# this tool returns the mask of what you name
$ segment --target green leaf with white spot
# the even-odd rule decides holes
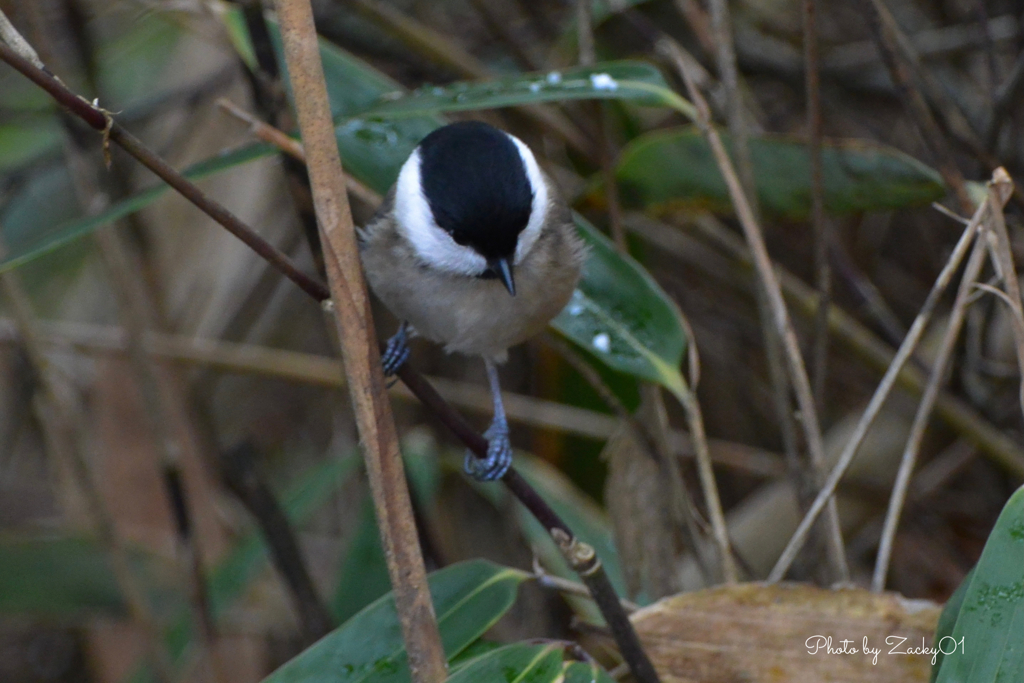
[[[680,370],[687,342],[679,312],[675,305],[647,272],[630,257],[617,251],[612,243],[581,217],[576,216],[576,224],[589,249],[582,280],[567,306],[552,322],[555,329],[610,367],[638,378],[660,384],[677,396],[688,390]]]
[[[539,104],[550,102],[586,99],[611,99],[628,100],[640,105],[674,107],[688,116],[693,116],[693,106],[669,88],[658,68],[646,62],[624,60],[601,63],[590,66],[561,70],[514,75],[492,80],[459,82],[443,86],[425,86],[409,93],[397,90],[385,95],[357,114],[366,117],[389,117],[421,115]]]

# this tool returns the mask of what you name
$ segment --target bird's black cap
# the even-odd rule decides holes
[[[439,227],[447,231],[458,244],[470,247],[492,263],[513,257],[519,234],[527,225],[531,214],[533,193],[524,163],[515,144],[507,134],[483,122],[467,121],[452,124],[434,131],[420,142],[420,176],[423,192]],[[505,280],[500,273],[489,271],[488,275]],[[506,283],[511,292],[515,288]]]

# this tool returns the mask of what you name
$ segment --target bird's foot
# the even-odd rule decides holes
[[[481,482],[498,480],[504,476],[511,466],[512,462],[512,451],[507,423],[494,421],[484,434],[488,441],[487,457],[479,460],[473,452],[467,450],[464,463],[464,470],[471,477]]]
[[[407,324],[402,323],[397,332],[387,341],[385,350],[381,358],[382,367],[385,377],[390,378],[394,376],[406,361],[410,354],[410,350],[408,346],[408,335]]]

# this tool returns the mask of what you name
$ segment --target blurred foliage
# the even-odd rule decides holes
[[[682,364],[688,350],[699,349],[703,379],[698,387],[727,514],[746,537],[788,535],[788,508],[750,521],[745,505],[778,484],[742,462],[751,451],[780,463],[783,450],[754,298],[743,268],[699,222],[714,212],[734,231],[725,185],[690,117],[678,76],[651,43],[650,24],[674,37],[710,75],[702,86],[720,123],[728,110],[704,27],[689,23],[702,4],[670,0],[591,3],[599,64],[577,67],[578,28],[572,2],[418,2],[388,3],[442,39],[435,53],[340,2],[318,3],[321,51],[345,169],[377,193],[387,192],[405,158],[423,136],[452,118],[481,117],[525,139],[578,210],[577,223],[590,248],[585,277],[569,306],[553,323],[629,410],[637,409],[639,385],[653,381],[677,395],[686,389]],[[115,177],[130,163],[115,153],[109,205],[80,201],[64,153],[79,132],[35,86],[0,66],[0,270],[21,277],[40,315],[82,322],[116,321],[88,234],[131,216],[130,235],[167,330],[330,354],[317,310],[228,249],[197,238],[194,210],[179,215],[164,186],[145,173]],[[205,369],[180,375],[210,444],[256,434],[272,457],[261,463],[283,502],[340,628],[305,651],[280,633],[294,627],[264,592],[269,564],[266,543],[221,499],[229,551],[205,565],[212,616],[221,624],[245,608],[280,626],[249,636],[281,646],[259,666],[286,663],[267,681],[310,681],[328,669],[335,680],[402,680],[407,677],[375,521],[358,476],[359,458],[336,456],[356,444],[343,398],[263,377],[230,377]],[[225,136],[212,100],[224,95],[287,128],[288,113],[259,94],[273,77],[257,70],[262,49],[237,6],[215,2],[200,12],[181,3],[42,2],[0,4],[34,43],[50,46],[54,68],[70,86],[101,103],[205,189],[239,177],[236,206],[284,192],[276,150],[244,135]],[[944,198],[947,190],[873,47],[856,4],[821,4],[825,197],[833,234],[834,302],[892,341],[910,323],[955,238],[948,220],[922,207]],[[434,572],[430,579],[454,680],[606,681],[617,661],[571,617],[595,624],[601,619],[589,601],[539,592],[522,571],[474,559],[498,546],[524,568],[534,555],[551,575],[574,579],[546,532],[500,487],[461,484],[428,415],[396,402],[400,428],[417,436],[404,442],[406,466]],[[1021,491],[999,508],[1019,483],[977,456],[953,462],[945,449],[959,436],[937,426],[925,446],[922,469],[940,483],[908,504],[896,543],[889,587],[911,596],[944,600],[958,583],[935,638],[964,639],[965,648],[934,667],[939,680],[1020,680],[1022,673]],[[67,501],[57,468],[46,464],[43,420],[30,413],[41,394],[19,348],[9,342],[0,358],[0,618],[81,624],[126,614],[104,550],[59,510]],[[730,4],[758,198],[772,257],[805,281],[813,282],[801,45],[799,2]],[[1024,34],[1016,0],[969,3],[887,1],[952,102],[929,103],[944,125],[954,105],[984,142],[984,158],[946,124],[957,164],[969,179],[986,180],[995,157],[1018,179],[1024,167],[1021,89],[1011,90],[1000,120],[990,127],[993,105],[1020,63]],[[536,452],[516,454],[523,474],[596,552],[620,592],[627,562],[615,549],[607,512],[579,488],[598,494],[605,466],[595,461],[602,441],[581,429],[513,417],[515,443]],[[974,304],[949,389],[982,419],[1022,441],[1011,320],[990,299]],[[133,565],[145,581],[170,655],[187,668],[202,648],[177,563],[167,562],[165,546],[130,545]],[[584,427],[612,415],[590,386],[548,350],[531,345],[509,361],[509,392],[560,401]],[[100,415],[107,356],[60,338],[53,362],[78,394],[92,431],[84,439],[105,448],[112,429],[128,440],[131,426]],[[831,345],[823,415],[826,428],[857,412],[880,375],[840,341]],[[846,537],[856,578],[871,566],[887,482],[847,493],[870,512]],[[631,258],[605,237],[617,220],[614,201],[664,222],[660,240],[629,234]],[[297,193],[252,220],[306,264],[292,216],[303,201]],[[542,103],[594,143],[591,158],[568,147],[527,115]],[[463,386],[476,377],[463,361],[416,347],[416,366]],[[689,453],[679,407],[670,401],[666,417],[674,450]],[[601,662],[583,661],[564,642],[502,644],[510,641],[571,635]],[[479,59],[489,76],[466,81],[457,65],[460,49]],[[116,491],[136,485],[111,468],[113,509],[131,519]],[[1006,217],[1016,247],[1022,233],[1020,206],[1011,202]],[[97,168],[103,163],[97,139],[78,144]],[[683,547],[670,572],[685,576],[693,560]],[[490,407],[473,399],[460,407],[483,415]],[[687,484],[697,490],[690,462],[683,460]],[[796,329],[806,343],[812,324],[801,320]],[[245,195],[246,176],[264,183]],[[278,36],[271,20],[269,36],[279,58]],[[120,450],[142,457],[137,441]],[[905,412],[906,396],[886,409]],[[130,661],[137,681],[146,672]]]

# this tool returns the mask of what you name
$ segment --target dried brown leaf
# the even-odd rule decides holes
[[[801,584],[741,584],[682,594],[661,601],[636,613],[632,618],[642,642],[664,683],[759,682],[817,683],[821,681],[871,683],[928,681],[932,654],[896,654],[913,648],[930,647],[940,608],[932,603],[907,600],[894,593],[875,594],[863,589],[828,590]],[[828,654],[824,639],[831,637],[831,647],[840,653]],[[877,653],[863,651],[865,643]]]

